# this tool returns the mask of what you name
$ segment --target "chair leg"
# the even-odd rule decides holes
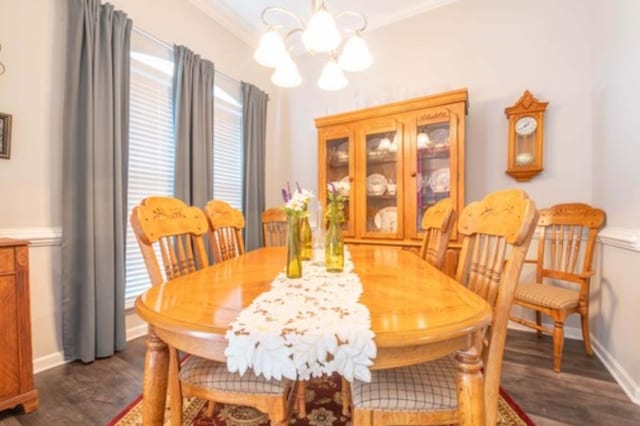
[[[182,415],[183,411],[182,402],[182,395],[181,386],[178,375],[179,369],[179,359],[177,350],[173,347],[169,347],[170,358],[169,361],[169,390],[171,413],[171,425],[182,425]]]
[[[593,354],[591,343],[589,327],[589,317],[588,310],[584,309],[581,313],[581,321],[583,340],[585,348],[586,354],[591,357]]]
[[[306,382],[302,380],[298,381],[298,385],[296,393],[296,406],[298,414],[297,413],[298,418],[302,418],[306,417]]]
[[[559,373],[562,359],[563,346],[564,342],[564,338],[563,321],[554,321],[553,338],[553,344],[554,364],[553,368],[556,373]]]
[[[343,404],[342,409],[342,414],[345,416],[349,416],[351,409],[350,410],[351,402],[351,397],[350,384],[345,378],[341,378],[341,382],[342,404]]]
[[[536,319],[536,323],[538,327],[541,327],[542,323],[542,315],[540,311],[535,311]],[[537,335],[539,338],[543,336],[543,332],[539,328],[537,331]]]
[[[210,401],[208,402],[207,411],[207,416],[211,418],[214,416],[215,408],[215,403],[214,401]]]

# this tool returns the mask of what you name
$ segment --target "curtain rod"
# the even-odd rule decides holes
[[[134,25],[132,28],[133,30],[141,35],[150,39],[155,42],[162,45],[167,48],[173,49],[173,45],[165,41],[160,39],[154,35]],[[234,78],[227,74],[220,71],[216,67],[216,72],[226,78],[236,81],[241,81],[235,78]]]

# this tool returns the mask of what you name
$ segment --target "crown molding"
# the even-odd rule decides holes
[[[260,36],[259,30],[251,25],[230,8],[224,2],[217,0],[188,0],[193,5],[215,21],[226,30],[237,37],[253,48],[257,43]]]
[[[262,28],[255,27],[241,16],[224,2],[220,0],[189,0],[191,4],[215,21],[225,29],[252,47],[256,45],[263,30]],[[383,14],[379,17],[371,17],[367,16],[368,22],[368,31],[375,30],[427,12],[459,1],[461,0],[425,0],[419,2],[415,5]]]
[[[368,18],[368,30],[373,30],[385,27],[387,26],[415,16],[420,15],[435,9],[460,1],[461,0],[426,0],[421,2],[420,2],[414,6],[396,10],[392,13],[386,14],[378,18]]]

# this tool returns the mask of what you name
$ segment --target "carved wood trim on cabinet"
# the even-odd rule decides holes
[[[31,345],[29,279],[28,241],[0,238],[0,331],[0,348],[0,410],[11,408],[22,405],[26,414],[38,408],[38,391],[34,388],[33,375],[33,365]]]
[[[425,209],[443,197],[452,197],[455,212],[460,212],[464,206],[465,188],[465,124],[468,102],[467,89],[444,93],[315,119],[318,135],[318,197],[322,205],[326,205],[326,188],[328,183],[348,177],[350,186],[345,213],[348,220],[343,228],[346,243],[401,246],[409,249],[420,246],[423,235],[420,229],[421,216]],[[395,231],[378,227],[379,217],[372,218],[373,213],[386,207],[395,206],[397,218]],[[395,181],[395,188],[380,195],[368,188],[368,177],[372,174],[380,174]],[[448,167],[450,185],[446,194],[440,189],[424,189],[434,172]],[[458,235],[454,230],[445,270],[454,275],[456,266]],[[390,143],[395,149],[385,153],[375,152],[379,157],[371,156],[371,140],[384,140],[387,147]],[[431,141],[425,146],[423,133],[429,133],[441,127],[446,134],[446,141]],[[341,146],[343,153],[339,162],[332,158],[331,153]]]

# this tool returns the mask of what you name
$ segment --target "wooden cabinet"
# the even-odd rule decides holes
[[[441,199],[451,197],[458,212],[464,207],[465,133],[465,121],[468,99],[466,89],[454,91],[316,119],[318,134],[319,184],[318,195],[322,204],[326,206],[326,186],[332,182],[347,182],[345,210],[346,221],[343,225],[345,241],[349,243],[394,245],[418,248],[422,240],[421,219],[426,209]],[[454,230],[451,247],[455,249],[458,236]]]
[[[24,241],[0,238],[0,410],[22,405],[26,413],[36,410],[38,406],[38,392],[34,389],[32,363],[30,316],[28,242]]]

